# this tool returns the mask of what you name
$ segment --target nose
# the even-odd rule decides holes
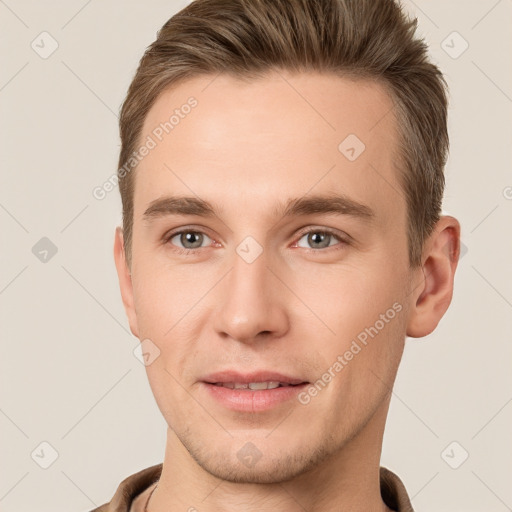
[[[252,343],[260,339],[270,339],[282,337],[289,330],[289,318],[285,309],[286,292],[279,281],[268,267],[268,262],[265,251],[256,260],[249,263],[235,253],[233,259],[233,267],[224,280],[217,293],[218,300],[214,323],[216,332],[222,337],[229,338],[245,343]]]

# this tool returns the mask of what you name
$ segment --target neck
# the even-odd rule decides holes
[[[172,430],[168,428],[165,458],[160,479],[148,507],[148,512],[167,512],[177,510],[193,512],[214,512],[221,510],[228,512],[268,512],[278,510],[293,512],[337,512],[341,511],[362,512],[386,512],[390,510],[382,500],[380,489],[380,457],[385,422],[390,400],[386,400],[371,419],[355,436],[313,468],[288,481],[265,484],[231,482],[220,479],[205,470],[193,459]]]

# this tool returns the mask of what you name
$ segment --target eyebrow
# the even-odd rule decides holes
[[[161,217],[169,215],[194,215],[206,217],[213,217],[215,214],[215,207],[206,201],[195,197],[167,196],[152,201],[142,216],[144,220],[149,220],[152,218]]]
[[[368,206],[358,202],[342,194],[330,194],[328,195],[312,195],[305,197],[290,199],[284,204],[278,204],[273,210],[275,217],[286,217],[303,216],[317,214],[323,214],[346,215],[370,222],[375,216],[375,212]],[[205,217],[215,217],[219,209],[213,204],[196,197],[178,196],[165,196],[151,202],[143,215],[143,219],[149,222],[152,219],[172,215],[193,215]]]
[[[342,194],[332,194],[328,195],[315,195],[289,200],[284,208],[278,208],[274,209],[274,214],[286,217],[316,214],[325,214],[346,215],[368,221],[372,220],[375,216],[375,212],[368,206],[358,202]]]

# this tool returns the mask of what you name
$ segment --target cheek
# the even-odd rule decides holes
[[[401,298],[401,281],[398,275],[391,275],[391,271],[358,267],[336,267],[329,269],[324,268],[314,272],[302,273],[301,280],[297,279],[293,285],[297,295],[306,307],[300,308],[303,313],[309,309],[309,314],[315,314],[318,321],[326,327],[326,335],[330,330],[332,339],[346,340],[355,336],[366,328],[371,326]],[[395,311],[391,311],[388,316],[394,316]]]
[[[396,272],[392,276],[392,269],[384,271],[380,269],[343,269],[310,277],[303,281],[297,293],[316,315],[309,324],[310,339],[318,339],[318,333],[322,332],[322,342],[317,345],[317,350],[322,353],[323,368],[319,370],[344,377],[331,379],[336,382],[332,388],[337,389],[343,388],[345,397],[349,387],[352,396],[367,399],[383,385],[379,378],[388,383],[401,357],[405,336],[406,315],[403,297],[404,284],[401,278]],[[295,321],[305,323],[302,318]]]
[[[179,276],[171,269],[160,268],[155,265],[149,265],[145,268],[138,267],[133,283],[134,295],[134,301],[139,327],[140,335],[148,338],[165,339],[169,335],[170,331],[177,322],[186,315],[191,306],[197,299],[197,293],[194,286],[190,286],[191,280],[182,278],[181,281],[188,281],[188,287],[186,282],[180,282]]]
[[[146,367],[149,379],[153,386],[165,382],[168,390],[174,389],[178,385],[173,377],[181,382],[185,371],[190,365],[189,361],[197,349],[197,341],[205,324],[205,302],[198,302],[212,284],[207,280],[200,279],[189,272],[179,272],[171,268],[164,269],[153,265],[145,269],[138,268],[137,278],[134,282],[134,297],[140,337],[141,341],[148,340],[159,348],[159,356],[151,365]]]

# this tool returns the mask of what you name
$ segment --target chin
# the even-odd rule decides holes
[[[183,443],[197,464],[214,477],[233,483],[258,484],[275,484],[288,481],[313,470],[334,453],[331,447],[326,445],[319,447],[309,445],[289,446],[285,447],[282,443],[278,445],[261,440],[247,441],[238,449],[240,443],[236,441],[237,449],[233,451],[233,446],[228,446],[213,453],[209,450],[202,449],[198,450]]]

